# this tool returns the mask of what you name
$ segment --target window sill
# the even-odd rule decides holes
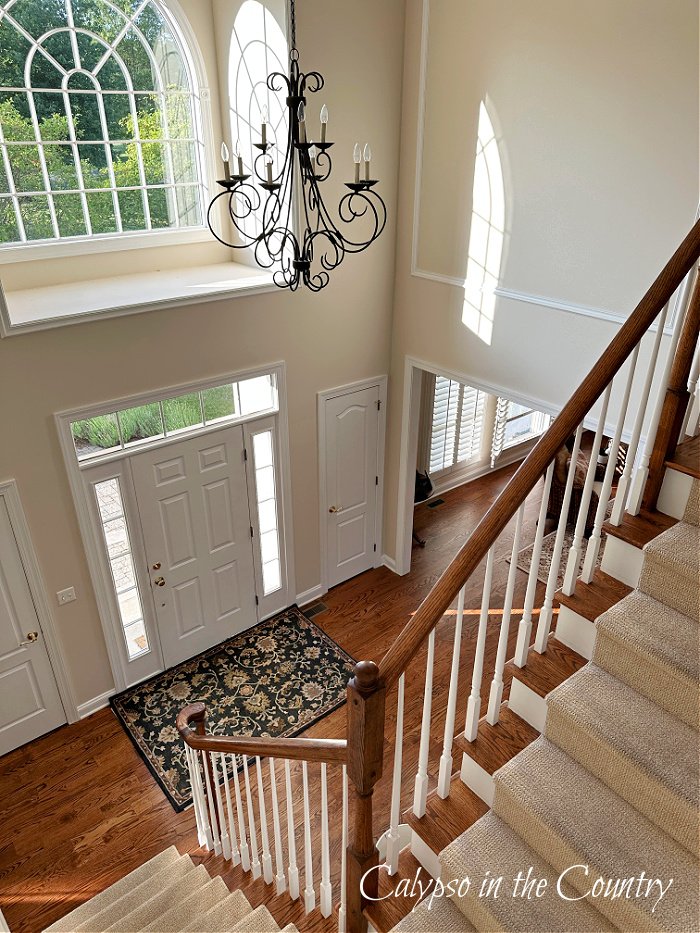
[[[83,282],[4,292],[0,289],[0,333],[2,337],[89,321],[167,308],[177,307],[276,290],[271,273],[233,262],[226,262],[158,272],[140,273],[95,279]],[[45,317],[39,309],[50,311]]]

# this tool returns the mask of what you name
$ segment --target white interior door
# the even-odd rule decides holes
[[[173,443],[132,457],[132,468],[137,501],[142,526],[164,663],[167,668],[193,656],[251,626],[257,621],[251,527],[244,459],[243,432],[241,426],[233,426],[217,432]]]
[[[0,756],[65,723],[66,719],[47,652],[4,499],[0,495]]]
[[[326,524],[327,584],[329,588],[372,567],[375,559],[378,480],[379,385],[326,399],[325,406],[325,478],[327,505]]]

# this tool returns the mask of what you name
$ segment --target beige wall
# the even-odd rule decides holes
[[[56,411],[281,360],[287,362],[297,591],[304,591],[320,583],[319,558],[316,392],[348,382],[385,373],[388,369],[392,304],[403,33],[403,0],[386,0],[381,4],[358,0],[350,10],[316,0],[305,0],[299,11],[299,39],[306,68],[317,68],[328,78],[325,99],[331,111],[337,156],[334,180],[328,183],[330,204],[338,200],[343,179],[349,177],[354,137],[371,140],[390,213],[390,225],[380,241],[361,257],[349,257],[322,295],[280,292],[154,312],[5,338],[0,344],[0,477],[17,479],[78,705],[112,688],[112,678],[53,418]],[[68,585],[76,586],[77,602],[58,608],[53,593]]]
[[[696,0],[586,0],[585,4],[555,0],[430,0],[423,172],[419,184],[420,223],[417,232],[417,268],[429,273],[464,279],[468,250],[478,103],[487,99],[502,152],[506,189],[506,240],[499,284],[513,291],[623,314],[631,310],[692,224],[698,201],[698,10]],[[394,552],[401,418],[400,403],[407,354],[468,377],[556,406],[562,405],[617,331],[617,323],[506,298],[496,299],[492,340],[483,342],[462,324],[463,288],[411,274],[417,149],[422,0],[407,0],[398,239],[391,379],[393,399],[389,429],[386,501],[387,552]]]

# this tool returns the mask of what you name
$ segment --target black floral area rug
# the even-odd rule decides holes
[[[176,716],[183,707],[198,701],[205,702],[207,709],[207,730],[213,734],[276,737],[294,736],[345,702],[346,689],[354,664],[353,659],[295,606],[209,650],[113,697],[111,703],[114,712],[177,812],[191,803],[189,779],[183,744],[175,727]]]

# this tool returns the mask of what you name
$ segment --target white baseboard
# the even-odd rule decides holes
[[[77,704],[77,711],[80,719],[83,719],[106,707],[109,703],[110,698],[116,693],[116,690],[112,689],[82,704]]]
[[[298,594],[296,598],[296,603],[300,608],[312,602],[319,600],[324,594],[323,585],[319,584]]]
[[[395,559],[386,554],[383,554],[381,560],[381,565],[385,567],[394,573],[397,573],[396,564]]]

